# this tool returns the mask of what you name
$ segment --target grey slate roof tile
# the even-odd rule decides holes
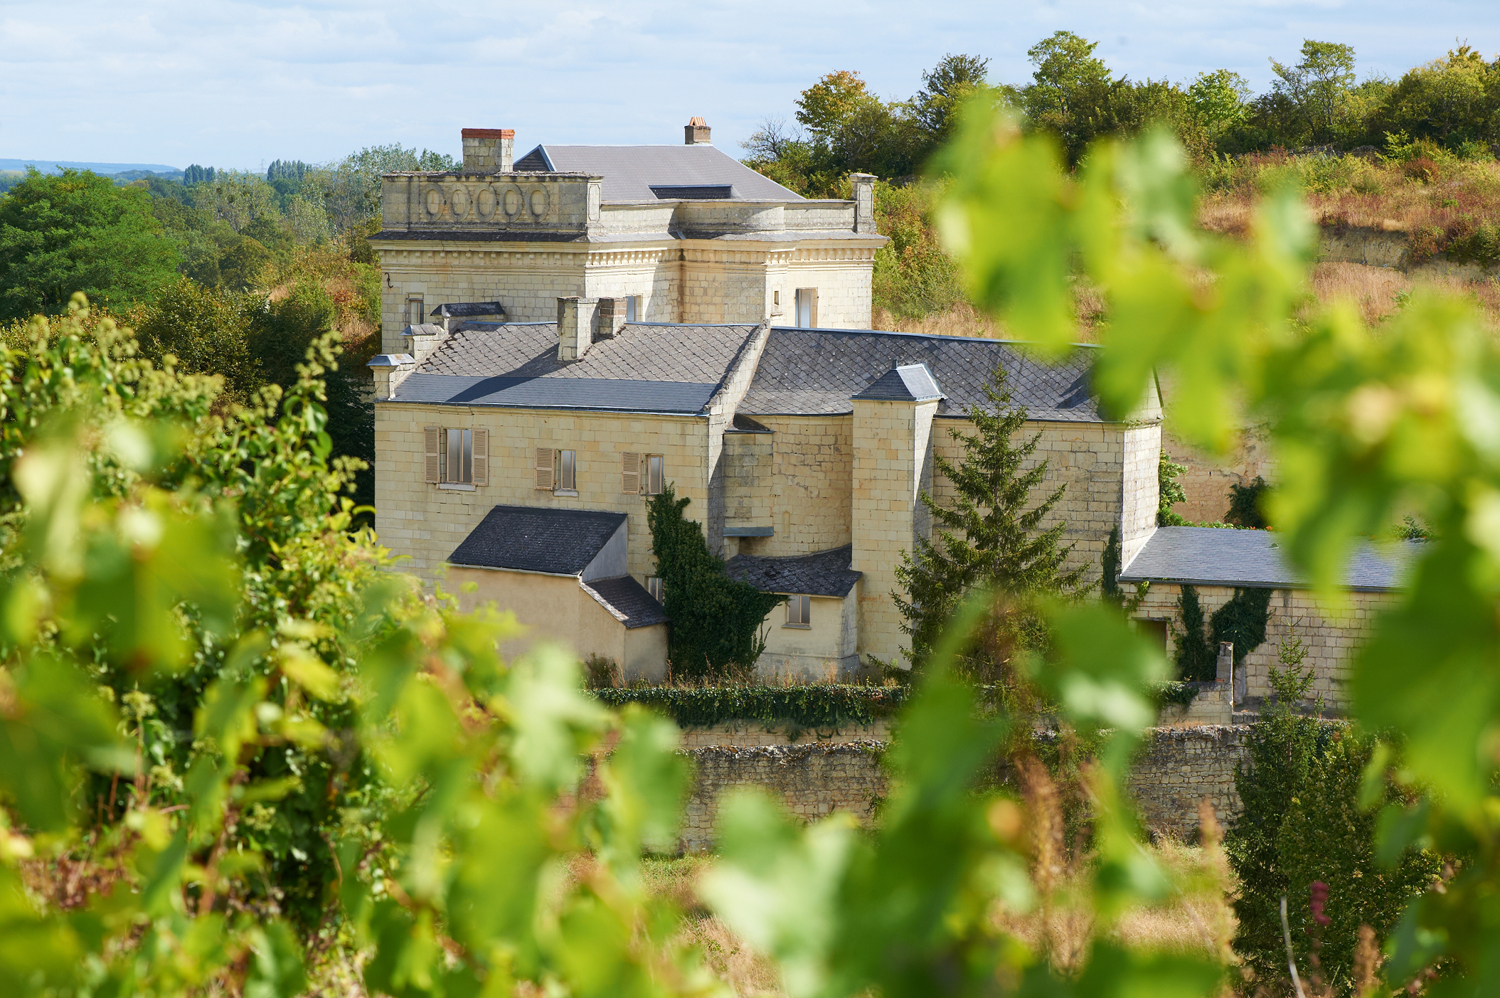
[[[514,162],[514,170],[580,173],[602,177],[602,198],[607,202],[658,200],[652,186],[701,187],[733,186],[736,200],[802,201],[807,200],[710,145],[669,145],[599,146],[542,144]]]
[[[669,622],[669,618],[660,603],[653,597],[630,575],[581,583],[582,587],[624,624],[627,630]]]
[[[851,569],[852,545],[847,546],[807,555],[781,557],[736,555],[725,564],[730,577],[748,582],[760,590],[769,592],[841,597],[846,596],[863,574]]]
[[[758,327],[754,325],[683,325],[628,323],[612,338],[595,342],[580,361],[558,361],[556,323],[464,323],[443,341],[396,389],[394,401],[670,412],[699,412],[716,391]]]
[[[942,397],[942,393],[925,364],[920,363],[896,367],[877,379],[853,398],[863,400],[875,400],[917,402],[931,401]]]
[[[969,406],[989,407],[984,388],[997,364],[1005,367],[1013,403],[1026,408],[1032,419],[1073,422],[1103,422],[1090,386],[1091,349],[1082,347],[1060,362],[1047,364],[1023,353],[1015,343],[996,340],[857,330],[804,329],[773,326],[748,393],[738,409],[750,415],[803,415],[851,413],[852,399],[900,365],[925,364],[945,398],[938,408],[939,416],[961,416]]]
[[[1280,535],[1270,531],[1185,527],[1158,527],[1142,549],[1121,574],[1118,581],[1129,583],[1144,581],[1260,588],[1305,589],[1308,583],[1282,558]],[[1418,542],[1403,542],[1378,549],[1367,543],[1357,548],[1346,571],[1345,586],[1355,591],[1387,591],[1401,588],[1406,569],[1415,561],[1421,550]]]
[[[452,565],[518,570],[563,575],[580,574],[628,519],[625,513],[585,510],[496,505],[446,560]]]

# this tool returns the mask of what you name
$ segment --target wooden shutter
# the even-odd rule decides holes
[[[474,486],[484,486],[488,484],[488,429],[474,429],[472,440],[473,451],[472,458],[472,478]]]
[[[440,481],[440,465],[439,453],[441,441],[441,435],[439,427],[424,427],[424,481],[430,483],[436,483]]]
[[[810,328],[818,328],[818,294],[817,289],[809,289],[807,293],[810,295]]]
[[[551,491],[554,487],[554,474],[555,450],[538,448],[535,453],[535,489]]]
[[[640,489],[640,472],[641,454],[632,452],[625,452],[622,456],[622,492],[627,493],[638,493]]]

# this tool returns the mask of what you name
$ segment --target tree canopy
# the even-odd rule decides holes
[[[173,279],[180,257],[152,213],[150,196],[138,189],[117,187],[109,178],[71,168],[50,176],[30,168],[25,179],[0,198],[0,319],[19,319],[35,314],[58,314],[64,312],[73,293],[81,290],[106,307],[123,308],[141,301]]]

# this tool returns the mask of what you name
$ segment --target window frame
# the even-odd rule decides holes
[[[641,487],[641,493],[650,496],[661,494],[665,488],[665,476],[664,455],[658,454],[646,454],[645,459],[645,472],[642,476]]]
[[[475,485],[473,466],[474,460],[474,432],[472,428],[452,428],[444,427],[440,429],[438,450],[439,464],[438,485]],[[458,469],[455,475],[451,466],[454,456],[457,457]]]
[[[788,594],[788,599],[786,605],[786,620],[783,626],[788,628],[807,629],[811,628],[810,618],[811,598],[809,594]]]
[[[414,326],[422,324],[426,321],[427,317],[425,313],[425,296],[413,295],[408,295],[406,299],[407,321],[407,326]]]
[[[577,495],[577,450],[557,448],[555,452],[556,456],[556,469],[553,492],[560,495]]]
[[[646,577],[645,583],[644,587],[650,596],[658,602],[664,604],[664,583],[660,576],[651,575]]]

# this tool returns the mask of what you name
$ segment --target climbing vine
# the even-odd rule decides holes
[[[1232,597],[1206,620],[1196,586],[1183,585],[1177,602],[1178,625],[1173,627],[1177,674],[1180,680],[1212,681],[1216,678],[1217,647],[1222,642],[1230,642],[1234,649],[1234,660],[1237,665],[1265,640],[1272,590],[1263,588],[1236,588]]]

